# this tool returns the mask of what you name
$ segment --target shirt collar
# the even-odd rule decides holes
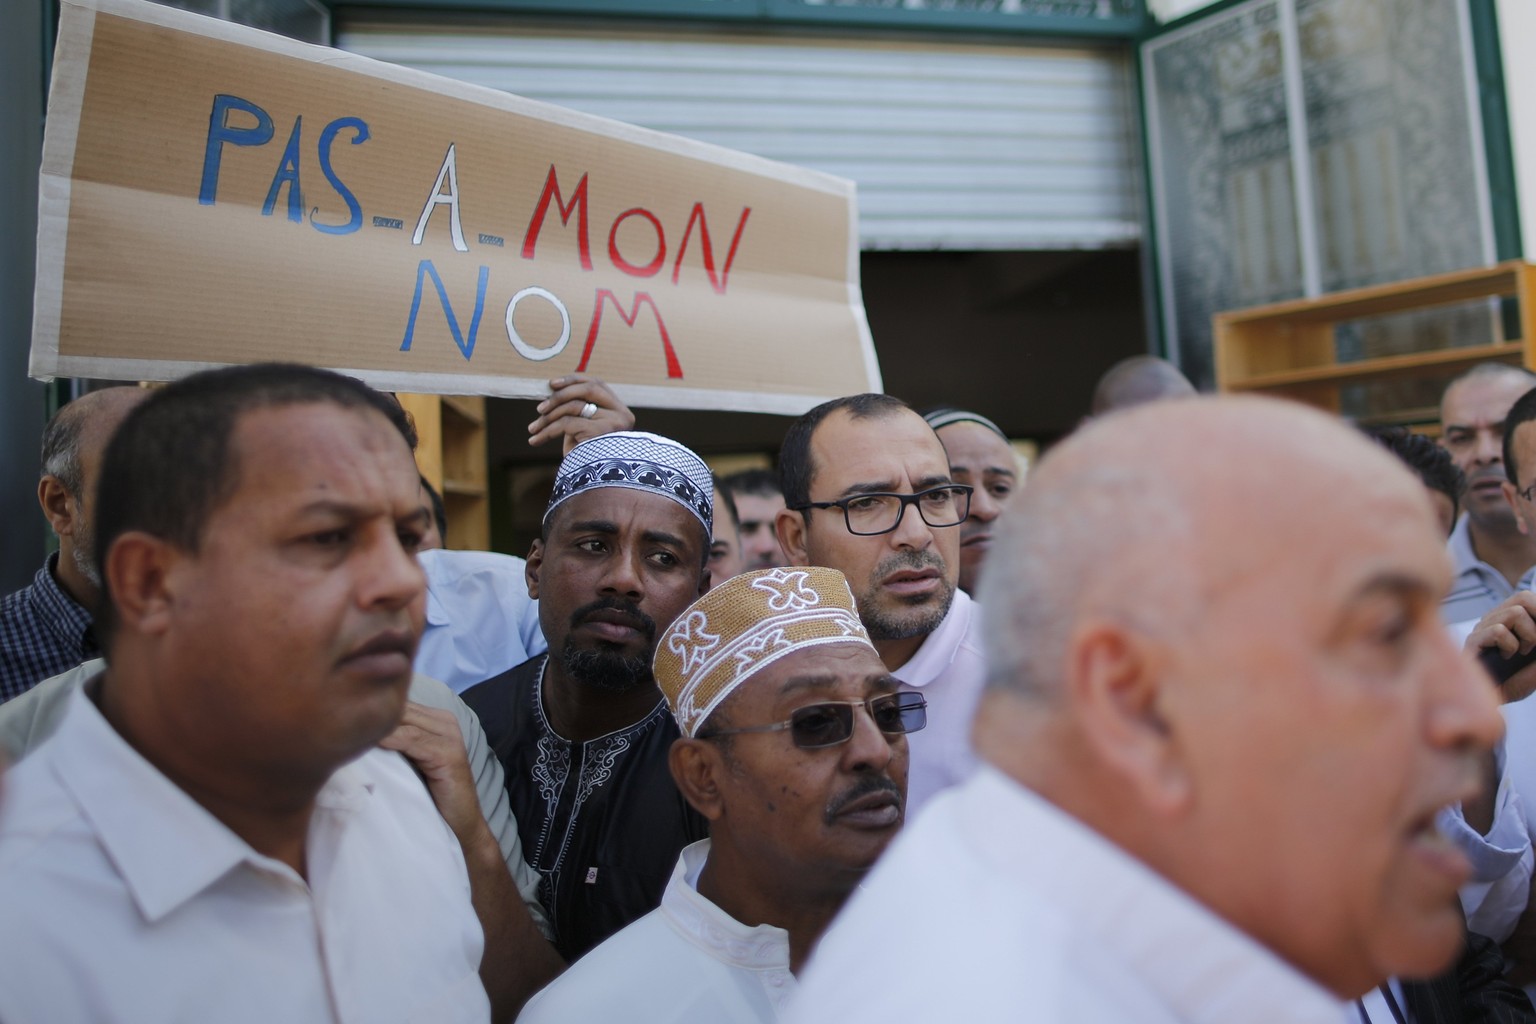
[[[89,611],[59,586],[55,573],[60,553],[53,552],[34,578],[33,590],[38,617],[57,635],[88,652],[95,652],[96,646],[90,631],[93,619]]]
[[[1478,558],[1472,545],[1470,534],[1469,517],[1464,512],[1458,519],[1448,540],[1447,549],[1457,577],[1484,572],[1496,572]]]
[[[702,947],[718,960],[731,966],[753,970],[790,970],[789,935],[786,930],[770,925],[747,926],[733,918],[699,893],[696,888],[699,875],[707,859],[711,841],[706,839],[692,844],[683,850],[663,895],[660,909],[666,918],[685,938]]]
[[[102,676],[98,672],[70,696],[70,707],[52,743],[54,770],[75,799],[145,918],[155,923],[243,863],[302,884],[302,879],[285,864],[259,853],[161,773],[126,742],[106,720],[88,694]],[[317,812],[348,813],[371,791],[353,764],[336,771],[316,799]]]
[[[423,571],[426,578],[426,600],[425,619],[428,626],[438,627],[450,624],[451,618],[449,611],[442,601],[438,592],[445,582],[441,575],[441,571],[447,568],[434,550],[418,553],[417,560]]]
[[[957,588],[948,612],[935,630],[928,635],[910,660],[892,673],[903,683],[920,688],[937,679],[951,666],[969,629],[971,617],[975,609],[974,602],[964,591]]]
[[[426,593],[426,602],[425,617],[426,625],[432,627],[439,627],[451,624],[449,613],[443,604],[436,590],[431,584],[431,579],[429,575]],[[508,624],[508,628],[514,628],[512,624]]]
[[[1251,1018],[1255,1006],[1286,1006],[1288,1020],[1336,1024],[1345,1017],[1345,1004],[1138,860],[1063,811],[989,767],[983,766],[974,783],[963,790],[963,822],[978,850],[1011,873],[1049,881],[1052,901],[1059,901],[1090,936],[1089,943],[1120,960],[1137,979],[1167,1004],[1177,1018],[1195,1024],[1215,1024]],[[1014,809],[999,815],[999,807]]]

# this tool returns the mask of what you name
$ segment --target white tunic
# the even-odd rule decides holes
[[[527,1004],[517,1024],[605,1024],[619,1020],[635,1024],[772,1024],[795,987],[786,930],[767,925],[750,927],[740,923],[697,892],[697,879],[708,856],[708,839],[685,847],[657,910],[637,920],[596,947]]]
[[[135,752],[111,727],[82,689],[76,691],[58,732],[7,776],[0,811],[0,1016],[8,1024],[181,1024],[484,1022],[490,1009],[477,973],[484,940],[473,910],[463,856],[419,780],[400,755],[375,749],[336,771],[317,797],[306,847],[307,882],[286,865],[254,850]]]
[[[951,1021],[979,1024],[1036,1021],[1054,1024],[1143,1024],[1265,1022],[1340,1024],[1345,1005],[1106,839],[988,766],[970,780],[938,797],[892,845],[814,953],[786,1019],[796,1024],[888,1024]]]
[[[985,680],[985,661],[980,632],[980,609],[965,592],[956,590],[949,612],[909,661],[892,673],[901,682],[901,689],[922,693],[928,701],[926,728],[908,737],[910,760],[906,812],[909,822],[933,795],[968,778],[979,766],[970,741],[971,727]]]

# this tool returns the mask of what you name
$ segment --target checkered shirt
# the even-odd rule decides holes
[[[91,629],[91,613],[59,587],[53,572],[58,556],[56,552],[39,571],[30,585],[0,599],[0,704],[19,695],[45,679],[76,667],[84,661],[102,656]]]

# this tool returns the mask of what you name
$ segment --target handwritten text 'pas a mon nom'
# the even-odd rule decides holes
[[[550,360],[566,349],[571,337],[571,317],[566,303],[546,288],[530,285],[515,292],[506,304],[504,321],[509,342],[518,353],[532,361]],[[215,205],[224,146],[259,147],[272,143],[275,132],[271,115],[254,102],[223,93],[213,99],[199,191],[200,205]],[[663,272],[668,262],[667,236],[659,217],[638,205],[617,215],[608,230],[607,257],[614,269],[634,278],[651,278]],[[588,212],[588,177],[584,172],[567,199],[562,191],[556,167],[551,165],[523,236],[520,258],[534,260],[541,231],[553,205],[563,226],[576,219],[577,257],[582,271],[593,271]],[[467,328],[463,327],[438,270],[430,259],[421,259],[417,267],[414,290],[400,348],[411,351],[426,281],[433,284],[449,330],[466,362],[473,356],[485,306],[491,268],[479,264],[475,301]],[[350,132],[350,145],[364,144],[370,137],[369,125],[359,117],[343,117],[328,122],[318,135],[317,150],[320,171],[349,211],[346,222],[331,225],[315,219],[319,207],[309,210],[309,225],[322,234],[343,235],[359,231],[365,219],[360,203],[332,166],[332,148],[341,132]],[[713,245],[703,203],[694,202],[671,262],[671,283],[678,285],[686,253],[697,229],[697,254],[714,292],[724,296],[751,209],[743,206],[723,262],[717,272]],[[601,328],[605,306],[610,302],[627,326],[634,327],[643,306],[650,310],[659,331],[669,379],[684,376],[660,310],[649,291],[635,291],[627,310],[611,289],[597,286],[578,373],[588,367]],[[469,252],[461,217],[455,144],[450,144],[416,221],[410,244],[420,245],[433,214],[446,214],[454,250]],[[300,176],[302,116],[296,117],[262,205],[262,216],[272,216],[286,187],[286,217],[299,224],[307,218]],[[513,323],[519,303],[537,299],[552,304],[563,325],[557,341],[540,347],[527,342]],[[650,227],[656,243],[645,262],[634,262],[619,250],[620,227],[629,222]],[[375,227],[404,229],[405,219],[373,216]],[[505,240],[499,235],[478,233],[478,244],[503,248]],[[252,125],[231,124],[234,111],[255,119]]]

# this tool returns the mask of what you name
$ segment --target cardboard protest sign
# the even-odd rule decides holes
[[[881,388],[859,292],[854,190],[851,182],[134,0],[64,0],[43,154],[32,375],[166,380],[209,365],[292,359],[354,373],[381,387],[422,392],[541,396],[548,378],[577,370],[602,376],[635,405],[798,413],[828,397]]]

